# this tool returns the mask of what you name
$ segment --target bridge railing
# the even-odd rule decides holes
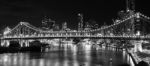
[[[125,34],[121,35],[107,34],[103,35],[93,34],[93,35],[89,33],[84,34],[76,33],[77,34],[67,33],[63,34],[61,33],[58,33],[54,34],[39,34],[25,35],[21,35],[23,34],[10,36],[8,35],[4,35],[3,38],[35,38],[48,37],[55,37],[53,38],[58,37],[58,38],[61,37],[90,37],[88,38],[93,37],[101,37],[102,38],[104,37],[117,38],[115,37],[119,38],[123,38],[121,37],[126,38],[150,38],[150,36],[147,35],[147,36],[142,35],[144,36],[130,35],[132,34],[129,35]]]

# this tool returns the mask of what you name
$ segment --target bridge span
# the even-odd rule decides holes
[[[111,25],[102,27],[97,29],[87,30],[80,31],[76,30],[62,31],[55,31],[47,30],[43,30],[40,28],[38,28],[32,25],[27,22],[20,22],[18,25],[11,29],[9,29],[5,31],[4,32],[1,38],[1,40],[5,40],[18,39],[43,39],[48,38],[46,39],[53,38],[87,38],[104,39],[125,39],[130,40],[135,39],[142,40],[140,39],[145,40],[149,40],[150,38],[150,28],[149,30],[150,22],[150,17],[148,17],[138,12],[124,19],[118,21]]]
[[[8,38],[10,37],[5,38],[1,38],[1,40],[7,40],[20,39],[25,39],[23,40],[28,39],[48,39],[61,38],[65,38],[63,39],[68,38],[79,38],[84,39],[88,38],[93,39],[111,39],[124,40],[150,40],[150,36],[41,36],[43,37],[39,36],[41,37],[37,36],[33,36],[35,37],[12,37]]]
[[[26,45],[24,46],[29,46],[30,41],[28,40],[41,40],[48,39],[63,38],[67,38],[72,39],[76,38],[87,39],[85,38],[94,39],[113,39],[117,41],[118,40],[131,40],[132,43],[132,40],[138,41],[141,40],[150,40],[150,17],[148,17],[138,12],[134,14],[127,17],[128,18],[122,19],[120,20],[115,22],[114,24],[107,26],[102,27],[97,29],[87,30],[79,31],[77,30],[61,31],[62,30],[58,31],[44,30],[40,28],[38,28],[32,25],[27,22],[20,22],[18,25],[11,29],[9,29],[5,31],[4,32],[0,39],[1,39],[1,45],[5,46],[9,46],[10,42],[10,41],[17,40],[22,47],[25,43]],[[136,48],[140,49],[139,48],[141,49],[141,41],[139,44],[137,41]]]

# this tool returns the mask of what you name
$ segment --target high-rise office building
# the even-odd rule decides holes
[[[42,27],[45,29],[50,30],[48,29],[53,29],[55,25],[55,21],[50,19],[51,18],[44,18],[42,21]]]

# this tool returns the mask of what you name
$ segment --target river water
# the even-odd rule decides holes
[[[51,47],[46,49],[45,52],[33,52],[15,53],[6,53],[0,54],[0,66],[119,66],[121,64],[131,64],[129,65],[133,66],[132,60],[130,58],[125,51],[120,50],[116,50],[115,48],[106,47],[102,47],[97,45],[80,45],[68,44],[64,44],[66,45],[52,46]]]

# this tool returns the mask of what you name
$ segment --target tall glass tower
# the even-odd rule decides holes
[[[83,26],[83,14],[80,13],[78,14],[79,18],[78,16],[79,21],[78,26],[78,30],[83,30],[84,29]]]

